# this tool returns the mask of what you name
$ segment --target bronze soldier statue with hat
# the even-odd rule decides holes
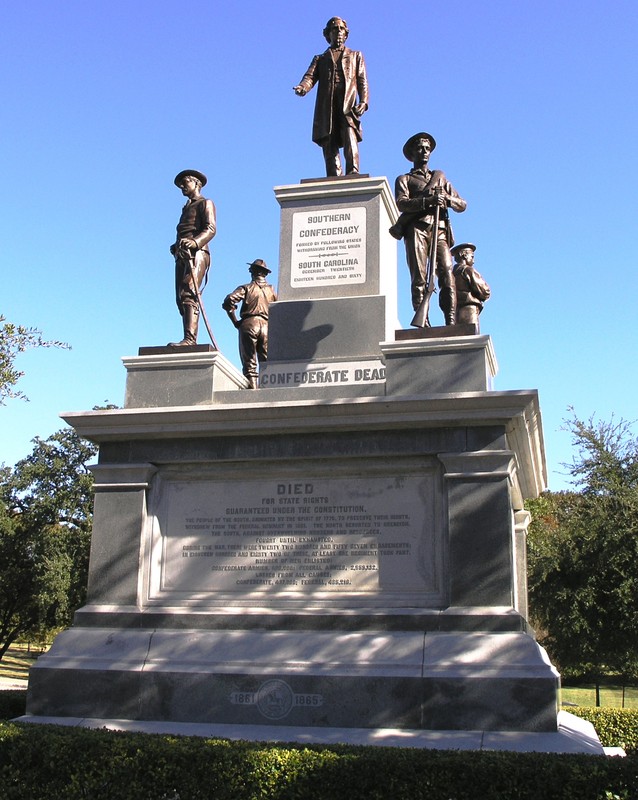
[[[449,209],[460,213],[466,209],[466,201],[461,198],[442,171],[428,169],[429,156],[436,146],[435,138],[429,133],[419,132],[408,139],[403,148],[404,156],[413,163],[413,170],[396,178],[395,195],[400,214],[398,222],[390,229],[393,236],[404,239],[407,261],[411,277],[411,291],[413,308],[416,312],[411,324],[417,327],[430,327],[428,315],[430,297],[434,291],[434,275],[438,279],[439,305],[444,314],[446,325],[456,324],[456,289],[452,271],[453,264],[450,249],[454,242],[449,216]]]
[[[209,243],[216,234],[216,213],[213,201],[205,198],[201,194],[201,190],[207,183],[206,175],[196,170],[183,170],[174,178],[174,183],[188,199],[183,208],[177,228],[177,237],[170,250],[175,259],[175,282],[176,302],[183,320],[183,338],[180,342],[168,343],[172,347],[196,345],[200,310],[204,317],[213,345],[217,348],[201,302],[201,292],[205,285],[210,264]]]
[[[267,360],[268,348],[268,329],[269,305],[278,299],[274,287],[265,280],[271,271],[262,259],[257,259],[248,265],[252,279],[250,283],[239,286],[224,298],[222,306],[239,332],[239,349],[243,373],[249,383],[249,388],[258,389],[258,364]],[[238,320],[235,311],[241,302],[240,317]]]
[[[475,244],[463,242],[451,248],[451,253],[455,260],[453,271],[455,281],[457,298],[457,323],[465,323],[475,325],[478,333],[479,327],[479,315],[483,308],[484,302],[489,298],[491,293],[490,288],[479,272],[474,267],[474,255],[476,248]]]

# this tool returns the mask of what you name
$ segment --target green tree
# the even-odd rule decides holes
[[[24,393],[13,388],[24,373],[15,368],[15,360],[18,354],[30,348],[41,347],[57,347],[69,349],[69,344],[57,341],[47,341],[42,338],[41,331],[12,323],[6,321],[5,317],[0,314],[0,405],[4,405],[9,398],[18,398],[27,399]]]
[[[7,515],[5,508],[0,513],[0,557],[2,564],[0,575],[0,660],[12,643],[21,636],[42,634],[46,630],[64,625],[69,617],[69,599],[72,565],[63,545],[64,537],[61,531],[53,527],[36,530]]]
[[[92,487],[93,479],[86,465],[98,452],[95,446],[79,438],[71,429],[58,431],[46,440],[36,437],[31,455],[17,463],[13,470],[4,467],[0,472],[0,659],[17,637],[69,624],[73,611],[85,600],[91,527]]]
[[[588,674],[598,685],[605,674],[614,673],[628,678],[638,676],[638,443],[628,423],[582,421],[575,417],[567,423],[576,452],[569,468],[577,492],[546,493],[528,504],[534,518],[530,527],[528,556],[531,615],[540,632],[540,639],[564,673]]]

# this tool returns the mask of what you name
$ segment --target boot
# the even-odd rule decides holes
[[[441,288],[440,293],[439,305],[444,314],[446,325],[454,325],[456,322],[456,288],[454,284],[450,285],[452,286]]]
[[[258,389],[258,378],[255,376],[247,376],[247,378],[249,385],[248,389]]]
[[[196,307],[187,304],[183,309],[183,322],[184,338],[179,342],[174,342],[168,343],[168,347],[178,347],[196,345],[197,338],[199,311]]]

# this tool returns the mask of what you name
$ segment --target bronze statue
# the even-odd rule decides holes
[[[430,298],[434,290],[434,274],[438,277],[439,305],[444,314],[446,325],[456,324],[456,289],[452,271],[453,266],[450,249],[454,242],[449,217],[448,208],[460,213],[466,209],[466,201],[462,199],[441,171],[428,169],[429,158],[436,145],[434,138],[428,133],[420,132],[409,138],[403,148],[404,157],[413,162],[413,169],[408,173],[398,177],[395,184],[395,194],[398,208],[402,212],[397,222],[390,230],[397,239],[404,238],[406,257],[411,277],[412,306],[416,312],[411,324],[417,327],[430,327],[428,315]]]
[[[252,279],[250,283],[238,287],[224,299],[222,306],[239,332],[239,348],[243,374],[248,380],[250,389],[258,389],[258,364],[267,360],[268,344],[268,328],[269,304],[278,300],[274,289],[266,280],[266,276],[272,272],[261,258],[248,264]],[[241,302],[240,317],[238,321],[235,311]]]
[[[349,33],[346,21],[338,17],[332,17],[327,23],[323,33],[330,46],[324,53],[315,56],[300,83],[293,88],[297,95],[304,96],[318,82],[318,88],[314,114],[312,140],[322,147],[326,166],[326,176],[342,176],[342,170],[339,149],[343,148],[347,174],[359,173],[359,159],[358,144],[362,139],[360,118],[368,108],[368,87],[364,57],[361,52],[348,49],[344,45]]]
[[[484,302],[489,298],[491,293],[488,285],[474,266],[474,256],[476,245],[469,243],[461,243],[451,248],[451,253],[455,260],[453,271],[456,286],[457,302],[457,323],[467,323],[476,325],[478,333],[479,321],[479,315],[483,308]]]
[[[200,308],[213,344],[217,348],[205,315],[201,299],[201,292],[205,285],[210,262],[210,253],[208,244],[216,234],[216,215],[214,203],[201,195],[201,190],[207,183],[206,175],[196,170],[184,170],[175,177],[174,182],[188,200],[182,211],[177,228],[177,239],[170,249],[175,258],[175,280],[176,302],[183,319],[184,338],[180,342],[168,343],[172,347],[196,345]]]

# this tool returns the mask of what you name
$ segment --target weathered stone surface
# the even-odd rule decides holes
[[[161,352],[131,357],[124,357],[123,361],[127,371],[125,408],[142,408],[201,405],[212,403],[216,392],[246,388],[248,384],[244,377],[221,353],[202,347],[193,347],[182,352],[175,348],[153,348]]]
[[[32,673],[29,713],[44,715],[99,716],[132,719],[251,725],[267,724],[324,727],[556,731],[557,674],[533,640],[525,633],[505,634],[390,632],[349,633],[300,631],[210,631],[74,629],[58,637],[44,664],[38,661]]]
[[[396,243],[387,232],[397,213],[385,179],[360,178],[276,188],[282,211],[279,302],[272,305],[270,358],[258,391],[244,391],[245,379],[218,352],[148,352],[125,360],[128,376],[125,408],[63,415],[80,434],[100,445],[87,606],[32,669],[27,708],[32,720],[129,720],[123,725],[164,725],[169,730],[225,730],[229,736],[324,740],[394,742],[388,728],[416,746],[433,746],[425,732],[456,745],[481,747],[490,731],[494,747],[601,750],[586,733],[561,734],[557,714],[559,676],[528,630],[524,540],[529,519],[522,502],[545,489],[546,472],[538,397],[534,391],[493,391],[496,363],[490,339],[465,329],[442,335],[396,335]]]

